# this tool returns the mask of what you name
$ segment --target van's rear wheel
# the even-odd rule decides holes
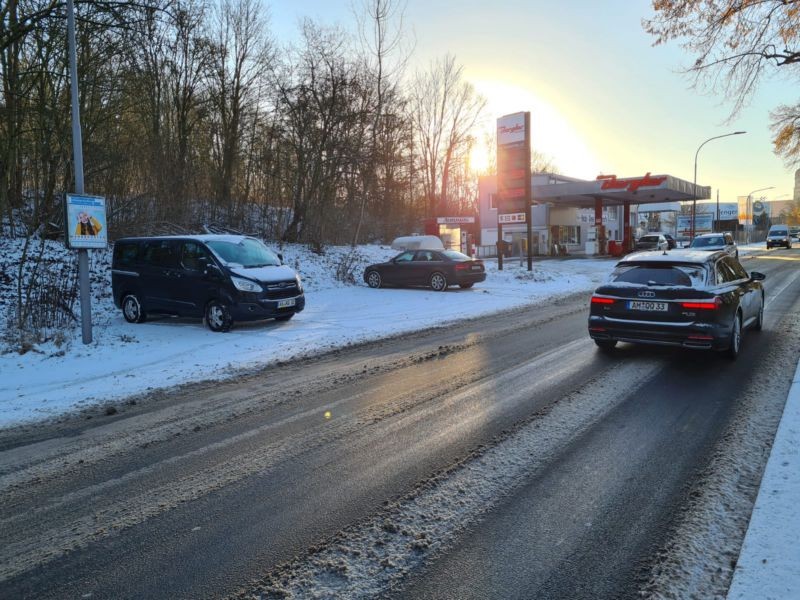
[[[138,297],[134,294],[128,294],[123,297],[122,304],[122,310],[125,320],[131,323],[143,323],[146,319],[146,314],[142,307]]]
[[[216,332],[226,332],[231,328],[233,321],[229,309],[226,304],[218,300],[212,300],[207,304],[205,314],[205,322],[210,330]]]

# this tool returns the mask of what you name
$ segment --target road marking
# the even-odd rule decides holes
[[[787,288],[800,276],[800,271],[798,271],[776,291],[773,294],[772,292],[770,297],[765,304],[765,309],[776,299]]]

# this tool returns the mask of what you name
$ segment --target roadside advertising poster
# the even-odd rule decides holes
[[[712,232],[712,224],[714,215],[707,213],[699,213],[695,215],[695,234],[710,233]],[[678,215],[677,232],[677,236],[691,236],[692,224],[692,219],[691,215]]]
[[[73,194],[67,194],[65,204],[65,220],[67,247],[77,249],[102,249],[107,247],[107,230],[106,205],[104,197]]]

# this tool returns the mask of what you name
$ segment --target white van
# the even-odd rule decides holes
[[[767,235],[766,242],[767,250],[775,246],[783,246],[788,249],[791,249],[792,242],[789,231],[789,226],[784,224],[780,224],[771,226]]]

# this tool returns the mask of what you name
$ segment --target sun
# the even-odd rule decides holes
[[[468,167],[470,172],[474,175],[481,175],[486,173],[490,165],[489,150],[484,142],[478,140],[473,144],[468,157]]]

